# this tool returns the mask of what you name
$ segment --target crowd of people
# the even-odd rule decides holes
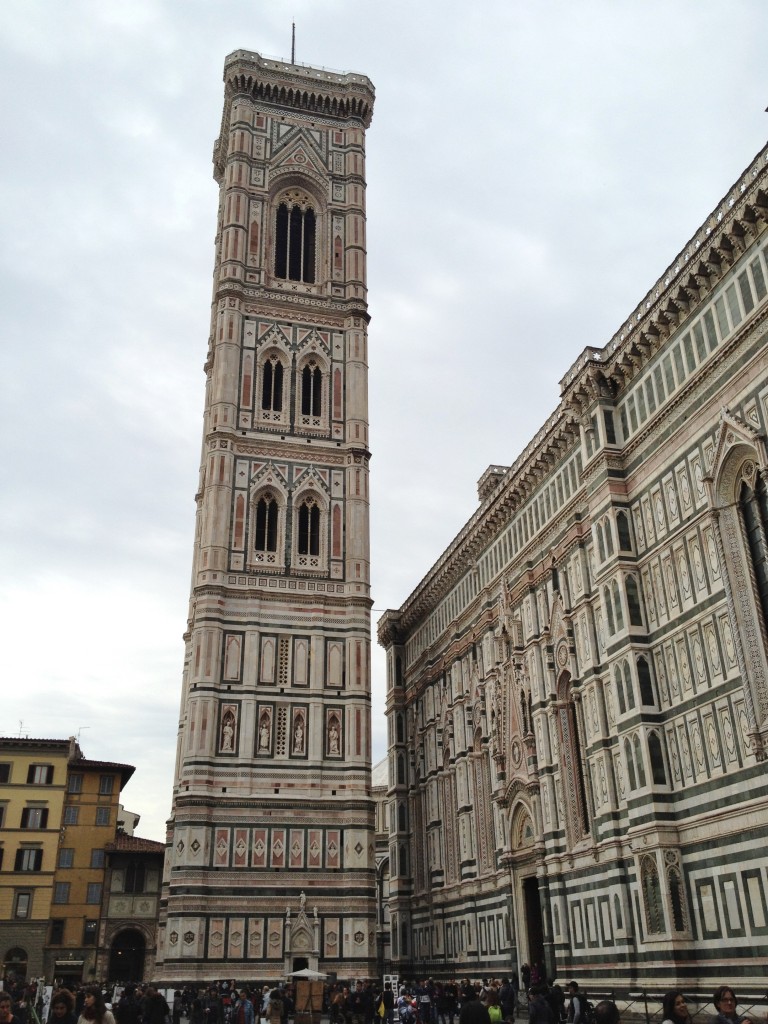
[[[441,982],[428,979],[402,983],[395,992],[389,981],[382,985],[369,979],[347,984],[341,982],[325,985],[321,1011],[331,1024],[510,1024],[527,1019],[528,1024],[620,1024],[620,1012],[614,1001],[605,998],[594,1005],[576,981],[570,982],[566,991],[524,965],[521,985],[516,974],[502,980]],[[222,981],[203,987],[188,985],[164,994],[152,985],[120,986],[106,989],[99,986],[55,987],[47,1007],[36,984],[17,986],[0,993],[0,1024],[181,1024],[182,1019],[190,1024],[290,1024],[297,1011],[319,1010],[318,1005],[296,1007],[294,985],[238,985],[233,981]],[[713,994],[714,1015],[708,1024],[752,1024],[754,1019],[737,1013],[737,997],[732,986],[722,985]],[[660,1024],[693,1024],[688,1002],[680,990],[670,990],[663,996]]]

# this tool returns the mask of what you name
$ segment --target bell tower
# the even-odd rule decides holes
[[[374,825],[370,786],[370,641],[365,134],[372,117],[374,90],[368,78],[271,60],[238,50],[225,59],[225,101],[220,135],[214,147],[214,175],[219,187],[211,329],[207,361],[203,442],[172,813],[169,826],[156,976],[163,981],[253,976],[254,970],[277,977],[303,966],[347,976],[371,973],[375,960]]]

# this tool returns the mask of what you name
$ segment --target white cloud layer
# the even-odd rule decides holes
[[[199,455],[217,196],[209,159],[221,118],[223,57],[237,47],[289,58],[291,19],[297,23],[297,58],[305,63],[367,73],[378,94],[368,145],[373,591],[377,609],[399,606],[476,507],[476,481],[489,463],[510,464],[558,402],[557,382],[585,345],[604,345],[761,146],[766,136],[765,50],[768,10],[763,0],[634,0],[438,2],[191,0],[6,0],[0,7],[3,159],[0,163],[0,325],[3,342],[2,408],[4,447],[1,527],[4,735],[79,736],[86,754],[137,765],[123,801],[142,815],[141,835],[162,840],[170,805]],[[374,748],[377,759],[386,750],[381,657],[375,656]]]

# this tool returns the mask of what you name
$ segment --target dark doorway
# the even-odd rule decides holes
[[[541,969],[541,974],[544,978],[547,967],[544,962],[544,940],[542,914],[538,882],[535,876],[523,878],[523,895],[526,930],[528,938],[528,948],[527,952],[528,962],[531,966],[538,963]]]
[[[295,971],[307,969],[309,966],[309,960],[305,957],[294,957],[292,970]]]
[[[27,953],[22,947],[15,947],[8,950],[5,954],[3,965],[3,977],[6,982],[21,982],[26,979],[27,969]]]
[[[119,933],[113,940],[110,953],[109,974],[109,980],[122,982],[139,981],[143,980],[143,974],[145,954],[145,942],[143,934],[135,929],[128,929]]]

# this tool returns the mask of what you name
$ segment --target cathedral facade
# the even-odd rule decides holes
[[[379,620],[378,639],[387,650],[388,808],[392,969],[399,973],[498,975],[538,961],[551,977],[587,979],[597,989],[680,985],[690,992],[724,981],[764,983],[768,943],[768,514],[768,229],[768,150],[762,151],[605,346],[583,350],[560,382],[560,404],[511,466],[491,466],[479,481],[479,508],[401,607]]]
[[[238,50],[225,60],[225,109],[213,156],[219,203],[197,516],[172,815],[169,824],[156,973],[164,981],[253,976],[279,977],[304,967],[347,974],[369,974],[376,955],[374,820],[370,788],[370,577],[369,570],[365,132],[371,120],[375,92],[368,78],[273,61]]]

